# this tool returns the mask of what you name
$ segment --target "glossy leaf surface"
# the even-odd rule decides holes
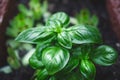
[[[48,76],[48,73],[46,69],[42,69],[44,70],[38,70],[36,74],[37,76],[37,80],[47,80]]]
[[[95,63],[101,65],[106,66],[113,65],[111,64],[115,63],[116,60],[118,56],[117,52],[112,48],[108,46],[104,45],[100,46],[96,49],[94,54],[93,54],[92,58]]]
[[[35,40],[39,38],[39,34],[40,36],[43,32],[44,34],[45,29],[42,27],[40,28],[34,28],[28,29],[20,33],[16,39],[16,41],[30,43],[34,43]]]
[[[61,21],[57,20],[49,20],[48,22],[47,20],[46,26],[48,26],[52,31],[57,32],[61,32],[62,25]]]
[[[69,18],[67,14],[63,12],[59,12],[54,14],[48,19],[51,20],[58,20],[62,22],[63,27],[66,27],[69,23]]]
[[[64,68],[68,62],[69,58],[69,56],[70,56],[68,51],[65,49],[59,48],[61,47],[57,47],[53,46],[55,47],[49,47],[44,50],[42,56],[42,61],[46,68],[49,74],[52,75]]]
[[[71,35],[72,41],[74,43],[78,44],[91,43],[101,43],[101,36],[97,28],[89,26],[81,25],[77,25],[79,26],[74,26],[69,28],[68,30],[70,35]]]
[[[54,36],[52,35],[53,33],[49,31],[46,31],[45,27],[40,27],[38,28],[34,28],[28,29],[19,34],[17,38],[16,37],[16,41],[29,43],[33,43],[38,44],[36,43],[44,42],[46,39],[47,41],[52,39]]]
[[[41,43],[48,43],[52,41],[56,36],[57,35],[53,33],[55,32],[49,31],[45,31],[44,33],[40,34],[39,38],[34,41],[38,43],[38,44]]]
[[[91,61],[87,60],[81,60],[80,67],[80,71],[83,76],[88,80],[94,80],[96,72],[96,69],[94,65]]]
[[[35,53],[30,57],[29,62],[30,66],[34,69],[36,69],[40,68],[44,66],[42,62],[39,60],[37,58],[35,54]]]
[[[62,32],[60,33],[59,33],[57,37],[58,43],[62,46],[66,48],[71,49],[72,45],[72,43],[70,35],[66,32]]]

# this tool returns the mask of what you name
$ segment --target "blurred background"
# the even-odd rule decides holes
[[[42,25],[44,25],[44,23],[48,17],[52,14],[56,12],[63,11],[67,13],[67,14],[71,16],[71,23],[74,24],[88,24],[92,25],[96,27],[100,30],[104,43],[113,47],[117,50],[118,54],[120,55],[120,0],[0,0],[0,80],[29,80],[31,79],[34,72],[34,70],[29,67],[28,62],[29,57],[33,54],[35,49],[34,48],[35,45],[26,44],[22,44],[15,41],[14,40],[17,35],[22,31],[28,28],[34,27],[38,27]],[[94,80],[120,80],[120,57],[119,55],[117,62],[113,65],[108,67],[103,67],[96,65],[97,69],[96,79]]]

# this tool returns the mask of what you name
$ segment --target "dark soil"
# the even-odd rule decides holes
[[[21,68],[17,70],[13,70],[13,72],[9,74],[0,73],[0,80],[31,80],[32,77],[34,72],[33,69],[32,69],[29,67],[21,67]]]
[[[55,12],[62,11],[66,12],[67,13],[72,16],[73,16],[77,13],[83,8],[88,8],[91,12],[92,13],[96,14],[99,18],[100,22],[99,23],[98,29],[99,28],[103,38],[104,44],[110,45],[111,46],[115,48],[118,52],[119,55],[120,53],[120,45],[115,35],[115,34],[111,28],[111,25],[108,13],[107,13],[105,0],[49,0],[49,11],[53,13]],[[114,65],[108,67],[104,67],[96,65],[97,70],[96,79],[94,80],[120,80],[120,54],[117,61]],[[0,80],[30,80],[31,77],[33,73],[33,69],[32,71],[30,67],[24,68],[24,67],[20,69],[15,71],[12,73],[8,75],[0,73]],[[26,2],[29,0],[20,0],[20,1],[25,3]]]

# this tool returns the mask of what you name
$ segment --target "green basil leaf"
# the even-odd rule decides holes
[[[105,66],[113,65],[111,64],[115,63],[116,60],[118,56],[117,52],[111,47],[110,47],[106,45],[101,45],[103,46],[99,46],[95,51],[95,52],[91,57],[93,61],[97,64]]]
[[[19,34],[17,38],[16,37],[16,41],[30,43],[34,43],[35,44],[43,42],[50,41],[55,38],[55,36],[53,32],[49,31],[46,30],[45,27],[41,27],[37,28],[34,28],[28,29]]]
[[[44,66],[42,62],[39,60],[37,58],[35,54],[35,53],[30,57],[29,62],[30,66],[34,69],[36,69],[40,68]]]
[[[43,50],[42,57],[42,61],[46,68],[49,74],[52,75],[64,68],[68,62],[69,58],[69,56],[70,56],[68,51],[65,49],[59,47],[53,46],[55,47],[49,47]]]
[[[71,35],[72,41],[73,43],[78,44],[91,43],[101,43],[102,41],[100,33],[97,28],[89,26],[81,25],[77,25],[79,26],[75,26],[68,28],[69,34]]]
[[[61,29],[62,25],[61,21],[57,20],[49,20],[48,22],[47,20],[46,26],[47,26],[53,29],[54,32],[58,32],[59,29]]]
[[[38,70],[36,74],[37,76],[37,80],[47,80],[49,75],[48,74],[47,70],[45,69],[41,70]]]
[[[81,60],[80,69],[81,74],[88,80],[94,80],[96,72],[96,69],[93,63],[90,61],[86,59],[87,60]]]
[[[52,41],[54,38],[55,40],[56,34],[54,32],[50,31],[47,31],[43,32],[43,33],[39,35],[38,39],[37,39],[34,41],[38,43],[36,44],[41,43],[48,43]]]
[[[67,14],[63,12],[59,12],[54,14],[48,19],[51,20],[58,20],[62,22],[63,27],[65,27],[69,24],[69,20],[70,20]]]
[[[91,44],[83,44],[74,48],[73,55],[79,57],[81,59],[89,59],[89,57],[91,54],[92,53],[93,53],[94,46]]]
[[[21,42],[31,43],[35,43],[35,39],[36,41],[43,32],[44,34],[45,28],[44,27],[41,27],[37,28],[32,28],[25,30],[19,34],[15,40]]]
[[[65,73],[69,73],[70,72],[77,67],[79,63],[79,59],[75,57],[72,56],[69,61],[67,65],[65,66],[61,72],[65,74]]]
[[[71,49],[72,45],[72,43],[71,38],[67,32],[60,32],[62,33],[58,33],[57,39],[59,44],[64,47],[70,49]]]

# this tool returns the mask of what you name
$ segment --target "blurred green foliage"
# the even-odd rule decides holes
[[[9,55],[7,59],[8,62],[11,67],[15,69],[18,69],[21,65],[19,61],[19,57],[16,51],[15,51],[10,47],[8,47],[7,52],[8,50],[8,55]]]
[[[40,20],[45,12],[47,11],[47,1],[45,1],[42,3],[40,3],[40,0],[30,0],[29,4],[28,2],[29,7],[28,8],[23,4],[19,4],[18,8],[19,12],[14,18],[14,19],[10,21],[10,25],[7,29],[6,33],[9,37],[13,37],[14,38],[22,31],[28,28],[30,28],[37,25],[34,23],[38,20]]]
[[[30,44],[22,44],[15,41],[14,38],[17,37],[18,34],[24,30],[28,28],[30,28],[34,26],[37,27],[43,24],[41,23],[40,22],[41,18],[44,17],[44,16],[47,11],[47,9],[48,5],[46,0],[41,3],[40,0],[30,0],[28,4],[28,6],[23,4],[22,3],[18,5],[18,9],[19,13],[10,21],[10,25],[7,27],[6,34],[9,37],[6,43],[7,47],[8,46],[7,50],[8,54],[8,56],[7,60],[10,66],[14,69],[18,69],[22,64],[20,63],[22,63],[21,59],[23,59],[19,57],[19,51],[23,51],[24,50],[28,52],[29,53],[30,53],[29,51],[34,47]],[[23,62],[23,63],[27,63],[28,61],[27,62]],[[39,24],[38,22],[39,20]],[[27,58],[26,60],[28,60]]]
[[[97,27],[99,22],[99,20],[97,16],[95,14],[91,15],[90,11],[87,9],[83,9],[80,11],[81,12],[77,14],[76,17],[78,24],[84,24],[91,25]]]

